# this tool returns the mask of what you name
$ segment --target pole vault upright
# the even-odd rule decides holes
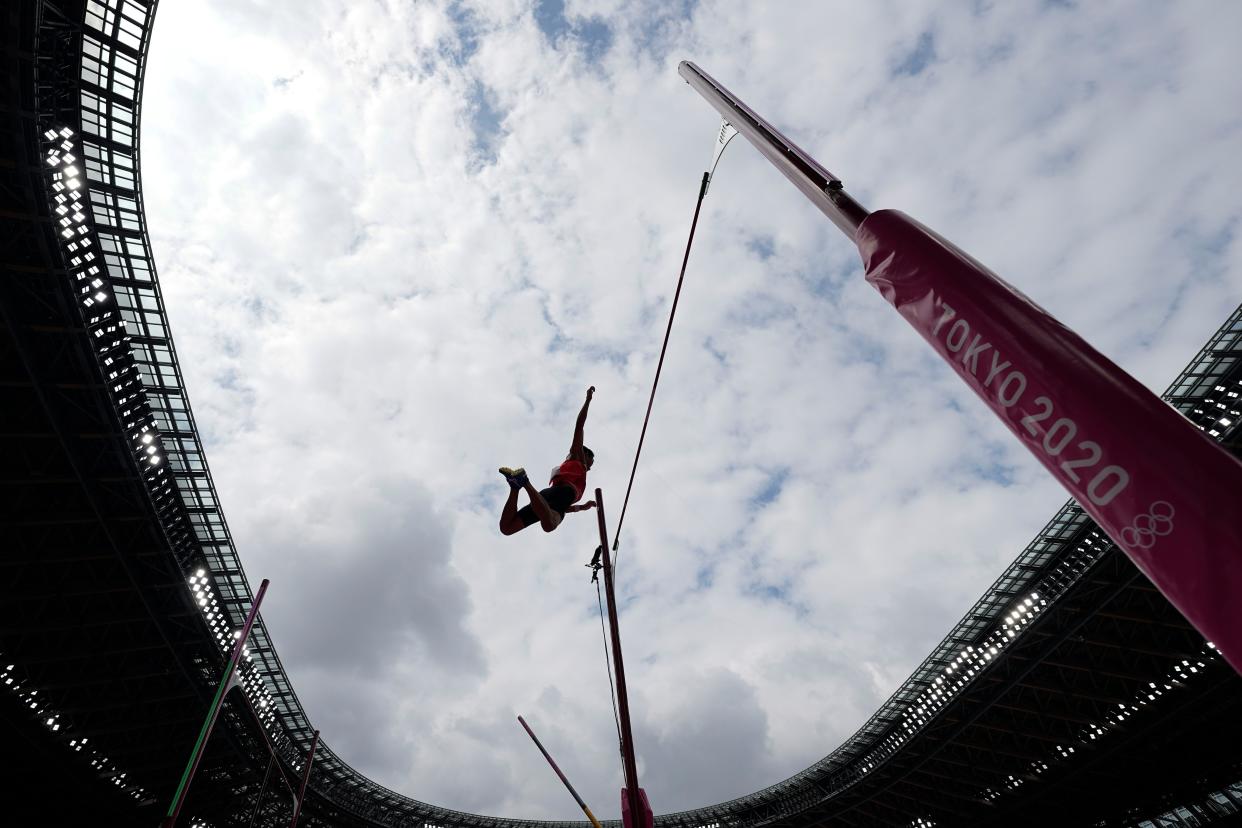
[[[225,669],[200,731],[161,828],[175,828],[195,776],[227,695],[234,690],[241,691],[241,703],[249,710],[270,754],[269,764],[251,819],[251,824],[260,812],[270,773],[275,766],[293,797],[294,809],[290,828],[295,828],[303,807],[307,785],[318,742],[319,730],[314,731],[309,754],[306,760],[300,789],[294,792],[278,760],[276,751],[266,731],[263,721],[245,696],[239,676],[240,668],[260,606],[269,584],[269,579],[263,579],[241,630],[238,634]]]
[[[207,742],[213,730],[227,694],[239,685],[237,673],[262,601],[269,584],[269,579],[263,579],[245,620],[244,626],[238,634],[223,674],[200,731],[161,828],[174,828],[206,747]]]
[[[795,144],[709,75],[692,62],[684,61],[678,67],[679,74],[715,108],[725,120],[752,143],[756,148],[841,230],[853,241],[859,226],[869,213],[843,189],[842,181],[824,168],[811,156]]]
[[[621,746],[625,787],[622,793],[622,815],[625,828],[652,828],[653,816],[645,792],[639,786],[621,647],[613,574],[604,509],[602,490],[596,487],[595,498],[608,613],[621,733]]]
[[[1242,463],[1170,405],[1038,305],[948,241],[901,212],[887,209],[868,212],[845,192],[839,180],[694,63],[681,62],[678,72],[740,133],[856,244],[867,280],[932,347],[1179,611],[1242,674],[1242,531],[1242,523],[1228,516],[1242,514]]]

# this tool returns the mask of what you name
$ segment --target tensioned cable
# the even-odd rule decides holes
[[[680,295],[683,285],[689,257],[702,205],[709,184],[724,150],[738,132],[722,120],[710,169],[703,174],[677,285],[650,395],[614,539],[613,548],[614,553],[618,551],[620,535],[629,501],[646,433]],[[600,589],[597,578],[595,578],[606,664],[610,686],[610,698],[612,703],[619,748],[624,753],[615,687]],[[612,563],[614,576],[618,557],[614,556]],[[602,548],[596,554],[597,559]]]
[[[684,280],[685,273],[698,219],[710,176],[710,172],[704,172],[677,285],[650,395],[629,479],[621,513],[614,538],[613,551],[618,551],[620,535],[647,429],[677,307]]]
[[[258,817],[273,765],[276,759],[276,754],[273,752],[270,757],[263,783],[256,801],[254,810],[251,816],[248,828],[254,828],[255,821]]]
[[[722,123],[717,142],[717,148],[710,171],[704,172],[702,179],[678,280],[670,311],[670,314],[642,427],[621,512],[614,537],[613,550],[617,554],[623,524],[655,397],[682,287],[702,205],[709,184],[724,149],[737,133],[728,123]],[[617,564],[618,554],[613,559],[614,571]]]

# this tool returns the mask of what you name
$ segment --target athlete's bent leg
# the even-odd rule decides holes
[[[504,505],[499,523],[499,528],[502,534],[506,536],[515,534],[525,528],[525,524],[517,517],[517,501],[519,488],[511,487],[509,495]]]
[[[530,504],[539,520],[540,524],[545,532],[550,532],[556,529],[564,516],[551,508],[531,483],[527,480],[524,487],[530,499]]]

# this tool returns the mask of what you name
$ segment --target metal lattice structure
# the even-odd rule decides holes
[[[5,223],[0,309],[0,585],[0,740],[24,769],[10,782],[26,795],[1,807],[51,823],[83,813],[119,821],[157,821],[174,786],[252,593],[212,483],[172,341],[145,228],[138,135],[143,74],[155,3],[138,0],[21,0],[0,11],[5,78],[0,155],[0,215]],[[1005,825],[1026,824],[1173,825],[1201,823],[1242,811],[1242,681],[1074,504],[1066,504],[886,703],[846,743],[792,778],[730,802],[656,818],[668,828],[797,828],[814,825]],[[296,775],[315,733],[260,619],[241,675],[248,704],[227,703],[186,809],[206,825],[281,824],[291,805],[267,779],[270,743],[284,772]],[[584,822],[544,822],[460,813],[411,799],[370,781],[320,744],[313,767],[302,825],[444,828],[585,828]],[[1172,384],[1164,398],[1235,454],[1242,444],[1242,312],[1239,307]]]

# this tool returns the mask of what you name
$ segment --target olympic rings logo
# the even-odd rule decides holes
[[[1120,534],[1122,543],[1127,546],[1146,550],[1154,547],[1157,537],[1170,535],[1174,527],[1173,518],[1175,513],[1174,506],[1166,501],[1156,501],[1149,507],[1149,513],[1137,516],[1132,525],[1123,528]]]

